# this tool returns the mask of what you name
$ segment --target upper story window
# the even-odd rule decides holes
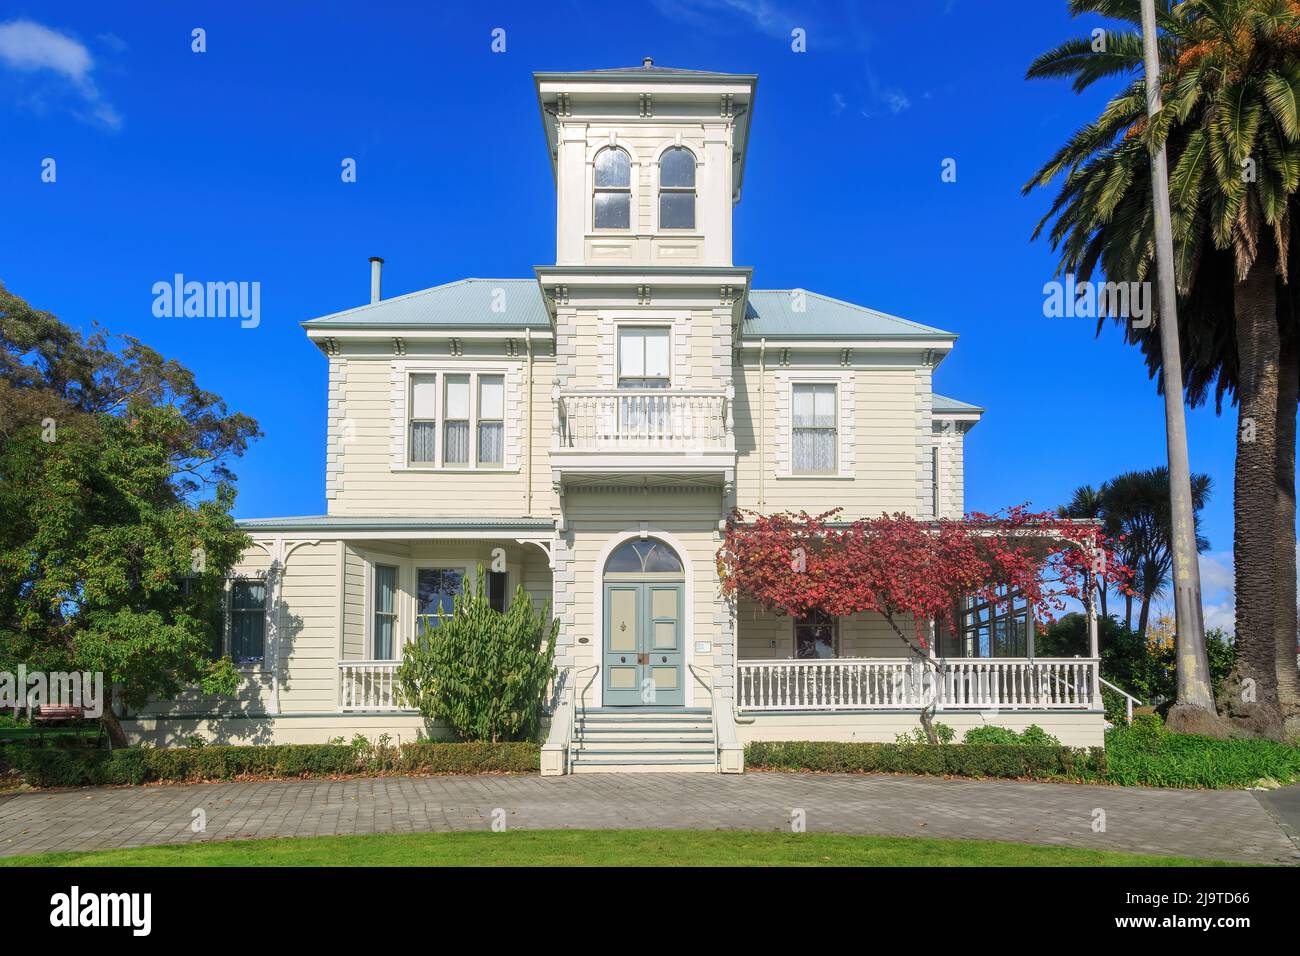
[[[251,580],[235,580],[230,585],[229,607],[230,656],[236,664],[262,663],[264,657],[266,618],[266,587],[264,582]]]
[[[835,474],[838,466],[837,387],[834,383],[794,383],[793,388],[792,442],[792,469],[795,474]]]
[[[594,207],[593,224],[597,229],[630,229],[631,193],[631,163],[627,153],[616,147],[608,147],[601,150],[595,158]]]
[[[670,384],[670,348],[669,329],[661,327],[644,328],[638,327],[625,327],[618,330],[618,387],[630,389],[653,388],[667,388]]]
[[[484,372],[450,373],[431,372],[410,375],[410,385],[407,464],[461,468],[500,468],[504,462],[505,438],[505,374]]]
[[[659,227],[667,229],[695,229],[696,208],[696,163],[694,155],[684,147],[675,147],[666,151],[660,159]]]

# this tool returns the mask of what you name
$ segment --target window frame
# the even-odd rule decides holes
[[[611,143],[603,146],[592,156],[591,165],[592,174],[591,183],[591,199],[590,208],[592,232],[623,234],[631,232],[635,227],[635,206],[633,194],[633,185],[636,179],[636,164],[631,153],[623,146]],[[610,150],[622,153],[628,160],[628,186],[602,186],[597,184],[597,164],[601,155]],[[603,226],[597,224],[597,197],[602,194],[615,195],[623,195],[627,196],[628,222],[626,226]]]
[[[841,400],[843,383],[836,379],[802,378],[789,381],[789,427],[787,437],[790,452],[789,475],[797,478],[831,478],[840,476],[843,456],[841,445],[842,429]],[[835,424],[830,428],[811,426],[796,426],[796,391],[802,387],[828,387],[832,390]],[[818,470],[798,469],[795,460],[795,435],[797,431],[829,431],[833,434],[834,464],[830,470]]]
[[[422,614],[420,609],[419,578],[421,571],[455,572],[461,574],[460,593],[464,594],[467,587],[472,586],[468,566],[452,562],[446,562],[435,564],[427,562],[439,560],[435,558],[417,558],[412,561],[411,597],[413,602],[413,634],[418,634],[422,628],[423,618],[429,618],[436,622],[438,614]]]
[[[266,670],[267,636],[270,606],[270,590],[268,578],[260,576],[240,576],[228,579],[226,591],[222,630],[223,634],[222,645],[223,656],[230,656],[237,669],[244,671]],[[234,614],[253,613],[253,609],[241,609],[237,612],[234,607],[234,598],[236,587],[247,584],[255,584],[261,586],[263,590],[261,611],[262,623],[262,653],[260,657],[241,661],[235,659],[233,646]]]
[[[519,470],[505,467],[512,430],[509,417],[510,372],[507,367],[495,365],[464,367],[424,368],[406,368],[405,446],[403,453],[401,470],[462,472],[467,471],[502,472]],[[500,463],[487,463],[479,461],[479,410],[480,378],[500,378],[502,389],[502,419],[484,420],[500,423],[502,428],[501,459]],[[446,428],[449,421],[461,422],[467,419],[447,419],[447,380],[449,376],[468,377],[469,397],[469,445],[467,462],[446,462]],[[416,461],[412,459],[412,443],[413,425],[416,421],[435,423],[435,456],[433,461]],[[435,419],[413,419],[414,383],[416,378],[435,379]]]
[[[674,234],[687,234],[698,232],[699,224],[698,194],[699,174],[699,160],[694,150],[682,144],[671,144],[660,153],[656,167],[658,176],[655,212],[657,226],[660,231],[668,231]],[[664,185],[662,173],[664,158],[670,153],[680,149],[692,158],[693,184],[688,187]],[[663,198],[666,193],[679,195],[688,194],[692,196],[692,209],[691,224],[687,226],[668,226],[663,224]]]
[[[661,387],[643,384],[625,386],[621,384],[624,377],[622,373],[622,337],[626,332],[641,333],[651,331],[663,333],[667,341],[667,375],[662,389],[670,389],[674,387],[674,345],[673,340],[675,323],[667,322],[626,321],[616,323],[614,333],[614,384],[616,389],[636,390],[643,389],[657,389]],[[628,376],[628,378],[637,378],[644,383],[650,376]],[[643,341],[643,369],[644,367],[644,339]]]
[[[801,658],[798,654],[800,628],[823,626],[815,624],[806,624],[811,618],[807,615],[801,618],[792,617],[791,644],[791,660],[832,660],[841,658],[841,637],[840,618],[826,613],[824,617],[830,621],[831,633],[832,656],[828,658]]]
[[[380,558],[369,561],[366,642],[366,661],[400,661],[402,657],[402,649],[405,643],[401,629],[403,594],[401,583],[402,573],[400,560],[391,558]],[[393,657],[377,658],[377,619],[380,612],[378,608],[378,589],[377,572],[381,567],[393,569],[393,608],[391,612],[382,612],[391,615],[392,621]]]

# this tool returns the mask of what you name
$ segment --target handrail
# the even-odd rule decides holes
[[[694,678],[708,692],[710,701],[710,720],[713,725],[713,734],[715,765],[715,773],[720,773],[720,750],[716,722],[715,707],[716,703],[713,686],[704,682],[693,663],[688,663],[687,666]]]
[[[1122,695],[1126,700],[1126,720],[1131,724],[1133,717],[1133,704],[1143,705],[1142,701],[1116,685],[1099,676],[1099,682],[1103,685]]]
[[[576,712],[577,708],[576,704],[570,707],[569,722],[569,729],[565,752],[565,771],[566,775],[570,772],[576,720]],[[589,669],[593,672],[581,692],[580,699],[585,720],[586,693],[599,672],[600,665],[590,665],[589,667],[573,668],[575,690],[578,676]]]

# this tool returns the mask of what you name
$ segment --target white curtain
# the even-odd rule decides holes
[[[828,383],[795,384],[793,394],[792,467],[797,472],[833,472],[837,465],[836,385]]]

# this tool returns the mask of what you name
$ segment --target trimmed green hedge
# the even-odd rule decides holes
[[[804,770],[824,772],[879,773],[898,773],[1008,778],[1034,778],[1087,780],[1104,778],[1107,770],[1106,753],[1102,748],[1077,749],[1061,746],[1020,744],[953,744],[941,745],[850,742],[756,742],[747,745],[745,753],[746,768],[756,770]]]
[[[30,786],[43,787],[212,781],[240,778],[288,778],[325,777],[363,773],[430,774],[537,773],[540,765],[540,749],[533,743],[449,743],[423,742],[362,750],[344,745],[210,746],[172,749],[128,748],[113,751],[34,748],[21,745],[0,746],[0,776],[15,773]]]

